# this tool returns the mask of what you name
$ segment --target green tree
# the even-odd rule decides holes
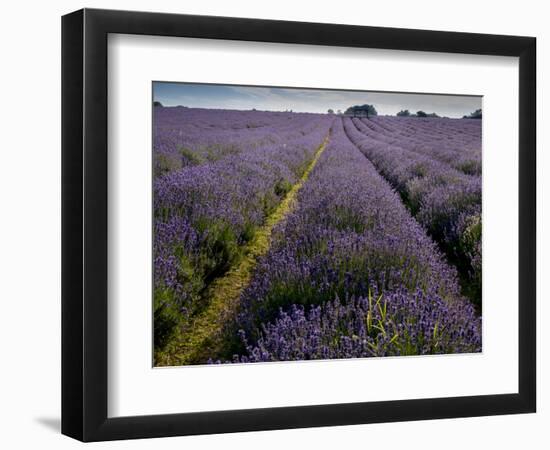
[[[469,115],[464,115],[463,118],[480,119],[482,118],[482,111],[481,109],[477,109]]]
[[[378,114],[374,106],[375,105],[365,104],[363,105],[357,105],[349,107],[345,112],[346,115],[360,115],[373,116],[377,116]]]

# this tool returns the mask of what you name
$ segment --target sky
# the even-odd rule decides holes
[[[165,106],[182,106],[202,108],[247,110],[253,109],[275,111],[292,110],[296,112],[305,112],[326,113],[328,109],[345,111],[349,106],[367,104],[373,104],[380,115],[394,115],[402,109],[407,109],[412,113],[421,110],[427,113],[434,112],[441,116],[461,117],[481,108],[481,96],[469,96],[393,93],[381,92],[282,88],[272,87],[250,87],[230,85],[218,85],[153,82],[153,99],[159,101]]]

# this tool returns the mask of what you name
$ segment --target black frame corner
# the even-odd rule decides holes
[[[62,17],[62,433],[83,441],[91,441],[341,425],[536,412],[536,42],[535,38],[510,36],[249,19],[84,9]],[[109,33],[152,35],[285,43],[510,56],[519,57],[519,318],[519,389],[517,394],[485,395],[481,396],[323,405],[112,418],[107,417],[107,97],[107,37]]]

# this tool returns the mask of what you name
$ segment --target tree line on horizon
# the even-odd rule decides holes
[[[430,113],[427,113],[421,110],[417,111],[416,113],[412,113],[407,109],[399,111],[396,115],[396,116],[401,117],[423,117],[421,118],[428,117],[433,117],[437,118],[441,117],[436,113],[434,112]]]
[[[363,105],[359,105],[351,106],[345,110],[344,115],[363,116],[377,116],[378,113],[374,105],[365,104]],[[432,118],[440,118],[441,116],[434,112],[430,113],[420,110],[415,113],[411,113],[408,109],[403,109],[396,113],[396,117],[409,117]],[[482,109],[478,109],[468,115],[465,115],[461,118],[478,119],[482,118]],[[328,109],[327,114],[335,114],[333,109]],[[342,114],[341,110],[338,110],[337,114],[341,115]]]
[[[363,105],[356,105],[348,107],[343,114],[345,115],[362,116],[370,117],[379,115],[374,105],[370,104],[365,104]],[[441,117],[436,112],[428,113],[420,110],[415,113],[411,113],[408,109],[403,109],[396,113],[396,117],[409,117],[432,118],[437,118]],[[463,115],[463,119],[482,119],[482,109],[477,109],[468,115]],[[153,107],[163,107],[163,104],[159,101],[153,101]],[[328,109],[327,114],[335,114],[334,109]],[[342,110],[337,110],[336,114],[342,115]],[[291,110],[287,110],[284,112],[294,112]]]

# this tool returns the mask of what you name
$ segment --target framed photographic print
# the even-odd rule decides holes
[[[62,172],[63,180],[62,257],[62,433],[84,441],[154,437],[535,412],[536,395],[535,328],[535,229],[536,43],[535,38],[308,23],[83,9],[62,18]]]

